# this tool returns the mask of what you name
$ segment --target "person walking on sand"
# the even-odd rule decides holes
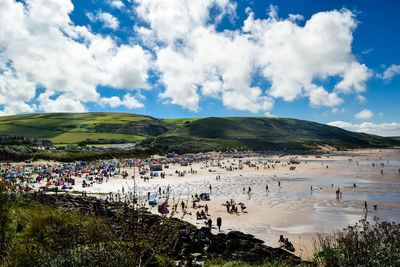
[[[368,205],[366,201],[364,201],[364,206],[363,211],[368,212]]]
[[[205,204],[205,212],[208,217],[208,206],[209,205]]]
[[[182,200],[181,203],[182,210],[183,212],[185,208],[185,204]]]
[[[222,218],[221,217],[217,217],[217,224],[219,232],[222,224]]]
[[[266,191],[269,192],[269,188],[267,184],[266,187]]]
[[[208,224],[209,229],[211,232],[212,228],[212,221],[210,217],[207,222]]]

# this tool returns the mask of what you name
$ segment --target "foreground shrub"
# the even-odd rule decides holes
[[[160,266],[172,266],[173,262],[164,257],[147,242],[145,234],[131,226],[136,224],[129,224],[133,231],[121,237],[110,229],[110,225],[101,217],[86,215],[76,212],[68,212],[49,206],[40,204],[30,198],[26,198],[20,195],[13,195],[13,200],[8,203],[9,208],[5,232],[6,242],[4,242],[4,256],[0,261],[0,266],[146,266],[151,263]]]
[[[0,261],[1,263],[1,259],[4,257],[6,246],[6,239],[8,211],[8,199],[6,193],[6,188],[3,181],[0,180]]]
[[[354,226],[349,226],[342,231],[332,235],[326,236],[320,236],[317,245],[318,252],[314,255],[317,262],[324,266],[400,266],[400,224],[384,222],[380,222],[376,219],[374,223],[372,224],[365,220],[362,220]]]

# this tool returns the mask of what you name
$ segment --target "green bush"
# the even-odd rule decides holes
[[[8,211],[8,199],[6,193],[6,188],[3,181],[0,180],[0,262],[2,261],[1,260],[4,256],[6,248],[6,240]]]
[[[400,224],[384,222],[380,222],[376,219],[374,223],[372,224],[365,220],[362,220],[354,226],[350,226],[335,234],[323,237],[319,236],[318,245],[318,252],[314,254],[315,259],[320,265],[327,266],[400,266]]]
[[[6,236],[2,241],[3,248],[0,260],[0,266],[133,266],[153,264],[160,266],[174,266],[174,262],[163,252],[171,248],[171,242],[176,242],[174,235],[178,231],[173,231],[165,224],[161,226],[156,224],[157,229],[148,228],[140,219],[140,215],[132,211],[131,218],[127,222],[121,221],[121,230],[117,232],[113,230],[111,221],[105,217],[98,217],[90,212],[86,215],[81,213],[62,210],[48,205],[44,205],[36,201],[36,197],[32,195],[24,195],[10,194],[5,202],[9,212],[3,213],[6,222],[0,232]],[[111,219],[119,221],[119,217]]]
[[[271,263],[267,262],[261,265],[251,265],[251,264],[240,261],[227,261],[220,258],[216,258],[216,259],[209,260],[205,262],[204,267],[249,267],[253,266],[262,267],[274,267],[293,266],[297,266],[299,265],[295,265],[282,261],[273,262]],[[305,263],[301,265],[308,266],[306,262]]]

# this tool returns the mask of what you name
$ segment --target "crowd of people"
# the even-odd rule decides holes
[[[248,162],[237,159],[231,159],[224,162],[219,160],[211,161],[208,156],[187,158],[177,157],[170,159],[116,160],[109,161],[87,162],[34,164],[30,163],[15,165],[3,163],[0,167],[0,174],[12,190],[23,192],[35,191],[41,193],[51,192],[57,193],[68,190],[77,186],[81,187],[83,197],[87,197],[87,192],[96,185],[107,183],[115,178],[130,179],[140,178],[147,182],[151,179],[165,179],[169,176],[182,177],[186,175],[196,175],[198,170],[194,169],[190,162],[203,162],[202,168],[208,168],[213,165],[217,170],[230,172],[241,169],[245,164],[250,168],[267,170],[287,166],[288,163],[282,163],[278,161]],[[213,191],[219,191],[218,183],[227,178],[217,173],[213,182],[204,185],[205,192],[199,194],[195,193],[192,197],[192,205],[188,204],[189,200],[185,201],[181,199],[177,201],[170,196],[172,190],[171,186],[160,186],[152,192],[146,190],[143,197],[134,188],[127,186],[122,186],[118,189],[105,195],[99,195],[106,203],[115,201],[124,202],[131,206],[138,205],[149,208],[155,207],[161,215],[178,214],[184,216],[191,216],[202,225],[203,221],[208,228],[213,229],[213,219],[216,220],[216,226],[220,232],[222,225],[222,216],[243,215],[249,211],[243,202],[236,203],[234,198],[221,203],[225,207],[227,212],[216,218],[215,214],[211,214],[208,202]],[[280,178],[274,178],[274,183],[265,184],[265,191],[268,197],[287,187],[285,182],[282,187]],[[185,166],[187,170],[177,168],[168,172],[162,171],[151,171],[152,164],[159,164],[165,167],[169,165]],[[239,195],[242,188],[243,194],[253,195],[259,188],[252,183],[238,186]],[[338,187],[336,191],[336,199],[342,199],[343,189]],[[287,238],[280,240],[286,247],[290,247]],[[368,205],[365,201],[363,210],[368,213]],[[331,193],[335,192],[335,188],[332,183]],[[354,182],[352,188],[356,191],[357,186]],[[264,193],[264,182],[260,189]],[[311,194],[316,189],[311,186]],[[325,163],[324,170],[329,166]],[[210,205],[213,211],[215,206]],[[377,206],[373,205],[375,211]],[[172,200],[173,204],[168,203]]]

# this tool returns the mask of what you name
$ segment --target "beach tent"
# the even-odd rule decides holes
[[[202,200],[209,201],[210,199],[209,193],[201,193],[200,196],[201,201]]]

